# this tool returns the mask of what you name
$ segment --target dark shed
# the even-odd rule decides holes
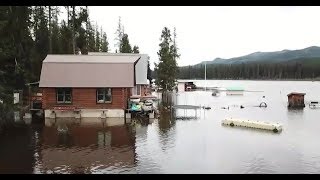
[[[298,108],[305,107],[304,100],[305,93],[301,93],[293,92],[287,95],[288,97],[288,107],[293,108]]]

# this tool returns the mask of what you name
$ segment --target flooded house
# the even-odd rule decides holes
[[[123,118],[127,103],[128,98],[132,95],[132,90],[137,86],[137,82],[141,82],[135,68],[141,57],[140,55],[115,55],[48,55],[43,62],[41,73],[39,86],[42,91],[42,106],[44,110],[45,118],[67,117],[84,118],[110,117],[119,118]],[[145,76],[141,75],[147,79],[145,72]]]
[[[287,95],[288,97],[288,107],[291,108],[301,108],[305,107],[304,100],[305,93],[301,93],[293,92]]]

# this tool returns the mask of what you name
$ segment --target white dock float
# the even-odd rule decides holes
[[[233,126],[237,126],[253,128],[268,130],[270,130],[276,133],[282,130],[282,125],[278,123],[273,123],[257,121],[246,120],[238,119],[228,118],[230,119],[226,119],[222,120],[222,124],[227,125]]]

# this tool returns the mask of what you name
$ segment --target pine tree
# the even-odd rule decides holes
[[[52,7],[50,6],[48,6],[48,15],[49,13],[48,18],[49,34],[49,54],[52,54]]]
[[[180,54],[178,52],[177,42],[176,40],[177,38],[176,29],[174,26],[173,40],[173,44],[170,46],[171,52],[172,53],[175,60],[179,58],[180,56]]]
[[[121,41],[120,48],[120,53],[131,53],[133,52],[131,46],[129,42],[129,39],[127,34],[124,34]]]
[[[102,39],[101,51],[104,52],[108,52],[109,49],[108,48],[109,43],[108,42],[106,33],[104,31]]]
[[[156,84],[164,90],[172,91],[174,89],[176,80],[178,67],[177,68],[176,58],[178,54],[171,38],[170,30],[166,27],[162,30],[161,39],[160,37],[161,43],[159,44],[160,48],[160,49],[158,53],[160,63],[156,64],[155,65],[155,71],[157,75]]]
[[[42,62],[47,55],[49,51],[49,45],[50,43],[49,38],[48,19],[49,19],[46,15],[46,8],[43,6],[39,6],[34,8],[35,12],[33,15],[33,19],[35,20],[33,29],[34,31],[35,40],[34,53],[31,64],[33,73],[32,76],[32,80],[36,80],[40,77],[40,73],[42,64]]]
[[[135,53],[139,54],[139,47],[135,45],[132,50],[134,54]]]
[[[88,51],[91,52],[95,52],[95,33],[94,28],[93,28],[91,23],[90,22],[89,20],[88,23],[88,28],[87,32],[88,36]]]
[[[73,54],[72,37],[72,32],[68,26],[67,25],[65,21],[63,21],[62,20],[60,29],[61,37],[61,51],[62,49],[61,53],[64,54]]]
[[[99,52],[100,50],[100,43],[101,45],[100,40],[100,32],[98,30],[98,26],[96,23],[95,37],[96,38],[95,41],[95,52]]]
[[[116,40],[115,47],[119,49],[114,50],[117,52],[115,53],[120,52],[121,52],[120,50],[121,48],[122,40],[124,33],[124,28],[122,24],[121,23],[121,18],[119,15],[118,26],[116,31],[115,33],[116,35],[115,42]]]
[[[72,6],[72,40],[73,54],[76,54],[76,48],[75,33],[75,18],[76,14],[75,10],[75,6]]]

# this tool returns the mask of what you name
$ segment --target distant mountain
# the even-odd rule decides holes
[[[204,64],[204,62],[208,64],[237,64],[254,62],[255,63],[278,63],[290,61],[302,61],[307,59],[311,59],[320,58],[320,47],[314,46],[312,46],[307,48],[299,50],[286,50],[271,52],[257,52],[250,54],[244,56],[227,59],[217,58],[211,61],[205,61],[204,61],[198,64]]]

